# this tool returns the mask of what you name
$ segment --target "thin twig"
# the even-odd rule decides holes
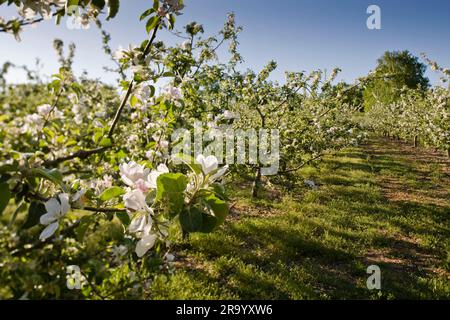
[[[312,158],[307,161],[304,162],[300,165],[292,169],[286,170],[278,173],[283,174],[284,174],[297,171],[314,161],[322,157],[323,157],[323,153]]]
[[[108,133],[108,138],[112,138],[115,128],[119,120],[123,110],[132,92],[134,85],[134,80],[132,80],[129,85],[126,93],[119,107],[116,112],[115,116]],[[144,58],[147,56],[154,41],[160,24],[158,23],[155,27],[152,35],[144,50],[143,54]]]

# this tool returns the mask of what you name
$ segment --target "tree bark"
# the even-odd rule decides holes
[[[257,198],[259,189],[261,184],[261,169],[259,166],[256,170],[255,176],[252,187],[252,196],[253,198]]]
[[[417,148],[418,146],[418,136],[414,136],[414,148]]]

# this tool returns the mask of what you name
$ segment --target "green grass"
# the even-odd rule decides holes
[[[251,200],[248,188],[239,188],[237,183],[230,193],[236,205],[227,223],[217,232],[207,235],[192,235],[188,241],[175,244],[176,261],[171,272],[157,277],[153,283],[151,297],[155,299],[378,299],[450,298],[449,272],[450,250],[450,205],[448,189],[449,178],[439,163],[434,165],[415,157],[413,152],[403,145],[374,139],[369,145],[348,150],[325,160],[319,169],[305,168],[299,175],[299,179],[311,178],[321,186],[316,190],[300,187],[290,191],[282,191],[278,200],[261,199]],[[382,291],[366,289],[366,268],[373,263],[380,266],[382,274]]]

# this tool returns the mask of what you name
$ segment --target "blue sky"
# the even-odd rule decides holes
[[[269,60],[276,60],[279,66],[273,78],[281,81],[285,70],[293,71],[342,68],[340,79],[351,82],[375,67],[377,58],[387,50],[409,50],[416,55],[424,52],[444,66],[450,68],[450,1],[445,0],[411,1],[399,0],[371,1],[361,0],[281,0],[277,1],[255,0],[185,0],[186,8],[177,21],[177,29],[181,28],[191,20],[204,24],[206,35],[220,30],[226,18],[227,12],[235,12],[238,23],[245,28],[240,38],[240,50],[244,57],[246,67],[258,70]],[[31,65],[36,57],[40,57],[44,65],[43,73],[50,74],[57,70],[57,63],[52,44],[53,38],[59,38],[68,43],[72,41],[78,46],[74,66],[77,74],[86,69],[91,76],[110,83],[114,81],[114,75],[104,73],[103,66],[111,64],[101,50],[100,33],[94,25],[90,30],[69,30],[63,23],[60,27],[49,21],[38,24],[37,28],[25,27],[20,44],[11,36],[0,32],[0,64],[6,61]],[[137,17],[152,4],[151,0],[122,0],[122,7],[116,19],[104,23],[104,27],[112,34],[112,48],[140,43],[146,37],[144,23],[138,21]],[[369,30],[366,26],[367,15],[366,10],[372,3],[381,7],[382,30]],[[0,16],[8,18],[14,15],[14,10],[1,6]],[[14,71],[8,79],[15,82],[25,79],[23,74]],[[166,32],[159,34],[160,38],[173,43],[178,40]],[[426,72],[434,84],[438,77],[431,72]]]

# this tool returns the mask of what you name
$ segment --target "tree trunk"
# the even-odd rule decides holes
[[[256,170],[255,177],[253,182],[252,191],[252,196],[253,198],[257,198],[258,194],[258,192],[261,182],[261,169],[259,166]]]
[[[447,150],[447,157],[450,158],[450,148],[448,149]]]
[[[418,146],[418,136],[414,136],[414,148],[417,148]]]

